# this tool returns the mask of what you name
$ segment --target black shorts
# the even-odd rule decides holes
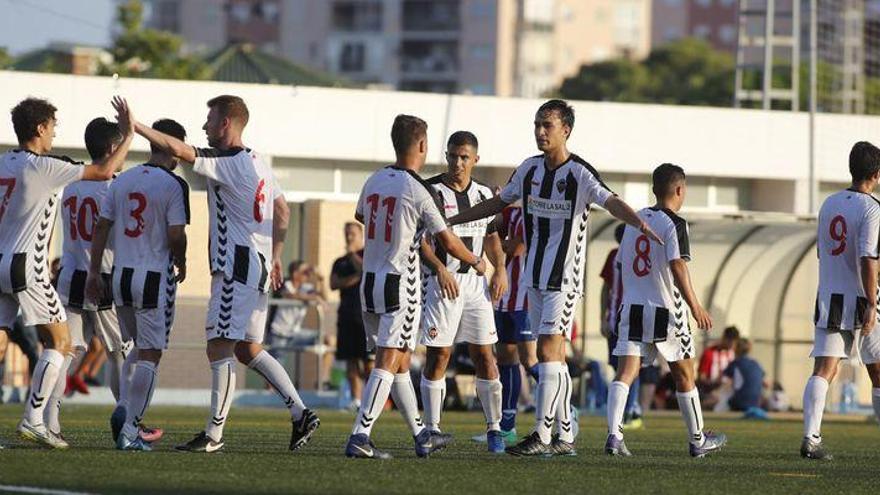
[[[367,348],[366,336],[362,318],[360,311],[356,312],[348,312],[338,315],[337,326],[337,347],[335,355],[336,359],[343,360],[361,359],[365,360],[374,358],[373,353],[368,353]]]

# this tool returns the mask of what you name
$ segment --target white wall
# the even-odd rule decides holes
[[[85,124],[96,115],[113,116],[108,100],[116,93],[128,98],[137,117],[146,123],[161,117],[174,117],[186,127],[195,145],[206,145],[200,129],[207,111],[204,101],[221,93],[242,95],[250,107],[252,117],[245,136],[247,144],[267,154],[294,158],[388,162],[394,160],[389,137],[390,124],[397,113],[414,113],[429,122],[429,163],[440,163],[442,144],[449,133],[463,128],[475,132],[481,141],[482,166],[511,166],[536,153],[532,137],[533,116],[541,100],[491,97],[204,82],[89,77],[0,71],[0,108],[9,109],[28,94],[48,98],[59,108],[56,147],[80,147]],[[800,180],[807,178],[808,154],[808,115],[791,112],[575,101],[577,120],[569,148],[594,164],[600,171],[646,174],[664,160],[681,164],[691,176]],[[880,132],[880,117],[821,115],[817,117],[817,155],[821,181],[847,181],[847,154],[854,141],[873,137]],[[16,144],[11,126],[0,124],[0,145]],[[138,138],[133,148],[147,151],[147,142]],[[790,201],[801,206],[806,201]],[[794,188],[800,195],[805,188]]]

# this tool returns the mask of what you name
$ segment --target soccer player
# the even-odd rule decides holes
[[[449,219],[451,225],[465,223],[496,214],[509,204],[521,199],[523,203],[526,247],[526,279],[528,287],[530,329],[538,334],[539,379],[537,393],[535,430],[520,443],[507,449],[509,454],[521,456],[576,455],[570,406],[571,394],[571,379],[565,361],[566,340],[571,338],[575,306],[582,293],[589,210],[592,203],[602,206],[619,219],[637,228],[650,238],[657,239],[652,230],[627,204],[611,192],[601,180],[597,171],[583,159],[569,151],[566,144],[574,125],[574,109],[562,100],[549,100],[538,109],[534,122],[534,137],[541,154],[527,159],[519,166],[501,194],[481,203]],[[554,423],[558,425],[558,435],[551,435]]]
[[[626,225],[618,224],[614,231],[614,236],[618,245],[609,252],[600,275],[603,280],[601,296],[601,305],[603,317],[601,331],[608,344],[609,365],[617,372],[619,360],[613,353],[618,341],[617,328],[617,320],[622,299],[623,288],[621,281],[621,265],[617,257],[619,250],[619,245],[623,237]],[[627,400],[624,415],[624,429],[637,429],[643,426],[640,410],[639,399],[639,378],[637,377],[631,386]]]
[[[184,162],[193,164],[193,171],[207,178],[210,231],[209,255],[212,276],[211,293],[206,323],[207,351],[212,377],[211,410],[205,429],[184,445],[177,446],[177,450],[208,453],[219,451],[224,446],[223,430],[234,395],[236,375],[236,358],[262,376],[276,391],[290,411],[292,428],[289,450],[297,450],[307,443],[320,423],[317,415],[305,406],[284,367],[262,347],[268,307],[268,290],[280,288],[283,280],[281,258],[289,219],[289,211],[283,193],[269,166],[260,154],[244,146],[241,136],[249,120],[249,109],[240,97],[222,94],[206,102],[209,110],[204,127],[210,149],[195,148],[176,138],[135,122],[136,131],[158,148]]]
[[[123,133],[123,140],[107,160],[99,164],[80,166],[68,158],[49,155],[55,134],[57,108],[46,100],[28,97],[12,109],[12,122],[20,146],[0,156],[0,348],[7,345],[6,333],[10,331],[20,308],[24,325],[35,326],[44,345],[35,369],[23,417],[16,430],[22,438],[55,448],[67,448],[68,444],[61,437],[50,434],[44,423],[44,414],[49,397],[54,389],[71,342],[64,309],[50,281],[48,250],[60,193],[65,186],[78,180],[107,181],[123,163],[132,138],[130,115],[124,106],[118,110],[117,120]]]
[[[63,251],[57,286],[58,294],[67,314],[72,344],[71,352],[67,354],[56,385],[45,413],[45,422],[51,434],[61,436],[59,415],[66,384],[63,379],[72,360],[86,352],[94,335],[101,339],[107,356],[110,369],[110,387],[118,405],[120,398],[120,390],[127,386],[126,380],[120,380],[120,376],[128,376],[122,369],[131,345],[130,340],[122,337],[108,283],[105,292],[96,304],[85,297],[86,278],[90,265],[91,242],[98,222],[99,208],[111,184],[111,180],[103,181],[77,181],[65,187],[61,200],[64,217],[63,226]],[[87,126],[85,132],[86,149],[94,163],[101,163],[109,158],[123,140],[123,135],[118,125],[103,118],[95,118]],[[113,260],[112,249],[105,249],[100,272],[105,281],[109,281]]]
[[[486,417],[488,451],[495,453],[504,453],[505,444],[500,432],[502,388],[493,348],[498,339],[494,321],[492,301],[497,301],[507,289],[507,274],[504,268],[505,257],[496,228],[494,219],[481,219],[467,224],[453,227],[453,231],[470,251],[481,258],[484,251],[495,268],[490,284],[470,266],[448,255],[440,245],[433,245],[423,238],[421,253],[432,274],[428,277],[426,300],[422,321],[421,344],[427,347],[426,363],[422,371],[421,392],[424,408],[424,421],[430,430],[439,431],[440,417],[446,392],[446,372],[454,344],[463,342],[468,344],[469,353],[475,367],[477,394]],[[453,214],[494,196],[492,189],[472,179],[472,170],[479,160],[477,137],[468,131],[457,131],[449,137],[446,151],[447,171],[426,181],[434,188],[442,203],[445,214]]]
[[[852,148],[849,158],[849,168],[852,182],[850,188],[837,192],[826,199],[819,211],[817,245],[819,264],[819,285],[816,299],[814,345],[811,355],[815,359],[813,375],[808,380],[803,396],[804,418],[804,436],[800,451],[802,456],[810,459],[827,460],[833,457],[822,446],[821,425],[829,385],[836,375],[840,360],[849,358],[857,348],[870,376],[873,388],[872,395],[875,413],[880,419],[880,332],[877,328],[878,278],[878,258],[880,254],[880,203],[871,195],[880,181],[880,149],[867,142],[858,142]]]
[[[139,427],[152,398],[162,354],[167,347],[173,323],[177,284],[183,281],[186,275],[186,226],[190,221],[189,188],[185,181],[171,171],[177,166],[175,158],[152,146],[149,161],[125,171],[114,180],[101,203],[100,218],[93,238],[87,289],[92,300],[99,301],[105,292],[103,270],[104,253],[111,238],[114,251],[111,286],[119,322],[125,334],[135,341],[136,362],[131,380],[111,419],[117,449],[147,451],[152,450],[151,443],[139,435]],[[185,137],[184,127],[172,120],[163,118],[152,126],[168,134]],[[120,430],[118,421],[123,410],[126,416]]]
[[[501,435],[507,445],[513,445],[517,439],[515,427],[518,404],[522,387],[521,365],[537,383],[538,377],[536,342],[538,336],[532,331],[529,323],[525,258],[526,247],[524,218],[522,208],[517,206],[508,206],[502,211],[499,235],[504,238],[502,244],[506,257],[506,269],[509,281],[509,288],[497,303],[495,310],[495,322],[498,333],[499,341],[496,347],[500,378],[502,385],[502,417],[500,425]]]
[[[378,170],[365,182],[356,209],[356,219],[366,225],[366,237],[361,288],[364,325],[370,349],[377,349],[375,365],[364,388],[361,405],[345,450],[346,457],[385,459],[392,457],[374,446],[370,433],[393,389],[396,403],[407,420],[414,435],[416,455],[424,457],[448,444],[452,437],[424,428],[418,429],[416,397],[409,375],[410,356],[415,345],[421,310],[419,247],[424,233],[431,235],[446,252],[480,274],[485,273],[485,264],[481,257],[472,253],[447,225],[442,215],[432,186],[421,180],[417,173],[425,163],[427,151],[427,125],[422,119],[407,115],[397,115],[392,126],[391,137],[397,159],[395,165]]]
[[[683,206],[686,190],[686,178],[682,167],[666,163],[656,167],[652,176],[656,205],[641,210],[638,214],[649,227],[661,237],[662,243],[653,241],[643,233],[630,226],[625,229],[617,257],[620,267],[623,292],[618,321],[618,339],[613,354],[619,358],[615,380],[609,387],[607,412],[608,432],[605,453],[614,456],[631,456],[623,440],[623,419],[630,387],[638,375],[642,358],[652,363],[658,353],[668,362],[675,383],[677,401],[688,432],[690,456],[702,457],[722,447],[726,442],[725,435],[704,432],[699,394],[695,384],[694,347],[686,304],[701,330],[709,330],[712,325],[711,316],[700,304],[693,289],[687,265],[691,258],[690,253],[687,222],[676,214]]]

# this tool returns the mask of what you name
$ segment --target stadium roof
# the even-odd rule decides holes
[[[217,81],[248,83],[275,84],[327,87],[335,87],[354,88],[358,85],[330,74],[318,71],[293,63],[286,59],[262,51],[250,44],[237,43],[229,45],[206,56],[204,60],[209,66],[210,71],[209,79]]]

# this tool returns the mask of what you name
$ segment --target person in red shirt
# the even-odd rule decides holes
[[[734,326],[725,328],[721,340],[714,345],[706,348],[701,356],[699,364],[697,385],[699,390],[703,406],[707,409],[713,408],[719,399],[717,392],[722,383],[723,372],[735,358],[734,350],[740,337],[739,330]]]

